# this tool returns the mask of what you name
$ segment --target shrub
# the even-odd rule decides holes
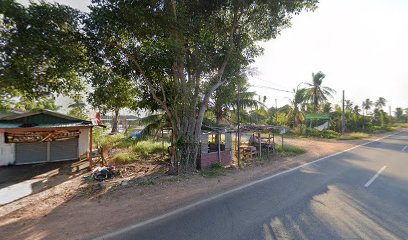
[[[331,130],[325,130],[321,131],[321,133],[323,138],[327,138],[331,139],[339,137],[341,134],[335,131]]]
[[[336,138],[340,136],[340,133],[337,132],[332,130],[325,130],[321,131],[313,128],[307,128],[305,131],[305,136],[321,138],[326,138],[331,139]]]

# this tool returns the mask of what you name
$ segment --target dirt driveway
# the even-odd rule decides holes
[[[88,239],[161,214],[170,210],[213,194],[218,193],[253,180],[285,170],[367,141],[363,140],[344,141],[326,140],[322,141],[309,139],[289,139],[287,143],[307,149],[307,153],[294,157],[281,158],[276,156],[268,161],[263,161],[240,170],[229,170],[225,176],[211,177],[213,178],[204,177],[198,172],[185,176],[165,176],[159,171],[139,177],[129,178],[125,187],[116,181],[110,184],[110,188],[102,186],[102,189],[96,189],[100,186],[88,183],[83,178],[85,173],[80,171],[62,174],[66,179],[62,181],[57,181],[43,191],[36,191],[31,195],[0,207],[0,237],[8,239]],[[50,176],[41,181],[53,181]],[[4,180],[0,180],[1,188],[5,186]]]

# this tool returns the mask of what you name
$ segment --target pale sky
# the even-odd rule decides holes
[[[291,90],[302,82],[310,82],[312,72],[323,71],[327,76],[322,84],[333,88],[338,92],[331,102],[340,103],[341,91],[346,90],[346,98],[361,106],[362,101],[367,98],[374,100],[381,96],[387,99],[392,108],[399,107],[408,108],[408,0],[321,0],[315,12],[303,12],[299,15],[294,17],[291,28],[285,29],[280,36],[276,39],[261,43],[265,50],[264,55],[256,59],[252,67],[256,67],[259,73],[255,78],[250,77],[250,83],[258,87],[251,88],[260,95],[268,97],[267,106],[273,106],[276,97],[279,106],[285,105],[293,94],[274,91],[261,86]],[[86,11],[90,0],[58,0],[56,1]],[[19,2],[29,2],[24,0]]]

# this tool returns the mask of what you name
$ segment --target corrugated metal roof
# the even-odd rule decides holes
[[[27,112],[17,112],[13,111],[5,112],[0,116],[0,129],[15,129],[19,128],[23,129],[40,128],[54,128],[75,127],[94,126],[90,121],[86,121],[58,113],[46,110],[37,110],[39,111]]]
[[[0,120],[4,120],[9,121],[35,116],[42,115],[46,115],[70,121],[74,121],[79,122],[83,121],[83,119],[76,118],[66,115],[56,112],[48,110],[42,109],[40,110],[35,111],[20,113],[22,112],[9,112],[7,113],[12,113],[5,116],[0,116]]]
[[[89,127],[93,126],[92,123],[88,122],[84,122],[66,123],[60,123],[44,124],[40,124],[30,127],[21,127],[21,123],[20,123],[0,122],[0,129],[14,129],[18,128],[22,129],[39,128],[57,128],[76,127],[84,127],[89,126]]]

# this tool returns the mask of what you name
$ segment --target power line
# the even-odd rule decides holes
[[[272,82],[258,77],[256,76],[252,76],[252,79],[255,80],[261,81],[266,83],[271,84]],[[285,86],[278,84],[275,82],[272,84],[275,85],[280,88],[287,88],[287,86]]]
[[[250,87],[265,88],[266,88],[277,91],[285,92],[289,93],[293,93],[293,91],[290,91],[282,89],[275,88],[266,86],[258,85],[250,85]]]

